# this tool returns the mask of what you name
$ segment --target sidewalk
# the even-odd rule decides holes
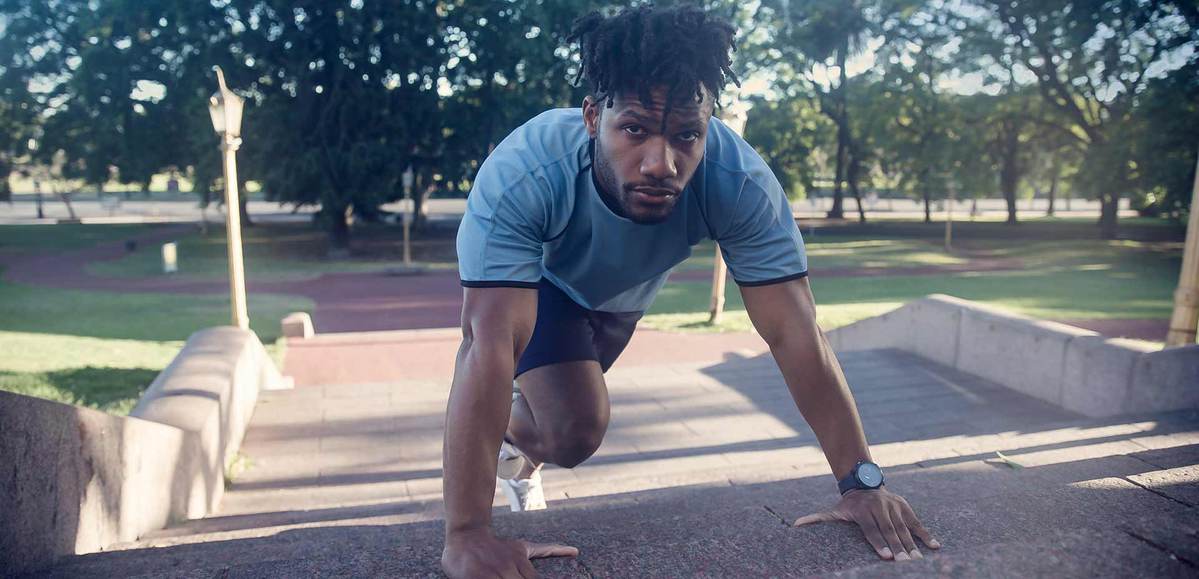
[[[594,457],[573,471],[549,466],[544,472],[549,511],[509,514],[502,495],[496,498],[495,526],[506,535],[571,543],[582,550],[579,559],[537,562],[547,577],[724,577],[825,575],[1094,576],[1194,576],[1199,560],[1199,412],[1102,420],[1086,419],[962,373],[895,351],[859,352],[840,356],[859,406],[875,459],[886,469],[889,487],[907,498],[945,547],[921,562],[879,562],[854,528],[843,524],[793,529],[783,523],[834,503],[835,485],[812,433],[796,410],[769,355],[746,334],[732,347],[712,341],[683,343],[677,335],[645,332],[608,375],[613,417],[605,443]],[[52,576],[172,576],[177,577],[436,576],[441,544],[441,433],[455,340],[448,332],[343,337],[289,347],[288,364],[300,384],[292,391],[264,393],[242,448],[250,467],[233,480],[218,516],[169,529],[118,550],[66,560]],[[372,382],[369,369],[319,374],[321,367],[370,364],[346,359],[346,344],[372,340],[379,349],[421,371]],[[379,360],[380,373],[394,362]]]

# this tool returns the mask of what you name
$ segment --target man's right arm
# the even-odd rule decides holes
[[[443,460],[447,535],[457,532],[488,528],[495,487],[496,457],[508,423],[515,364],[530,338],[536,319],[537,291],[532,289],[500,287],[494,288],[468,288],[464,290],[462,322],[463,340],[458,353],[447,411]]]
[[[509,420],[513,376],[516,363],[532,335],[537,309],[537,290],[505,287],[469,288],[465,289],[462,321],[463,341],[458,353],[447,410],[443,455],[443,490],[446,513],[446,540],[442,558],[442,568],[450,577],[511,576],[536,576],[529,558],[541,556],[573,556],[577,550],[559,545],[538,545],[496,538],[491,531],[491,512],[494,495],[498,451]]]

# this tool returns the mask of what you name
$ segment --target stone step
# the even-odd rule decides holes
[[[966,458],[922,467],[916,465],[891,469],[889,486],[906,497],[945,546],[937,554],[925,548],[926,560],[903,563],[880,562],[853,526],[835,523],[794,529],[784,522],[828,506],[835,498],[824,475],[731,486],[694,485],[559,501],[551,510],[528,513],[496,511],[494,523],[499,533],[542,541],[562,541],[581,547],[578,560],[543,560],[536,565],[548,577],[717,577],[829,575],[859,577],[947,574],[962,576],[1194,576],[1199,564],[1199,512],[1194,501],[1199,482],[1199,445],[1182,445],[1137,453],[1097,456],[1066,461],[1037,460],[1019,469],[998,461]],[[50,571],[47,576],[283,577],[336,575],[422,577],[437,576],[443,524],[435,520],[401,522],[407,514],[382,510],[372,513],[346,511],[346,518],[317,521],[312,526],[271,530],[255,537],[201,536],[194,543],[134,548],[71,558]]]

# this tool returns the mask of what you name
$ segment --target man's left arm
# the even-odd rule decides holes
[[[799,410],[813,430],[837,480],[847,477],[859,461],[871,461],[869,450],[853,398],[841,368],[828,342],[816,321],[815,306],[808,279],[803,278],[762,286],[740,286],[747,311],[755,327],[767,343]],[[901,497],[883,488],[875,490],[849,490],[830,511],[805,516],[794,522],[796,526],[829,521],[853,522],[860,526],[867,540],[882,558],[900,560],[922,557],[913,539],[913,534],[932,549],[940,548],[939,544],[922,525],[907,502]]]

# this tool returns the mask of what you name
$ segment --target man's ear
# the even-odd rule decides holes
[[[584,98],[582,109],[583,109],[584,123],[591,138],[596,138],[599,131],[600,114],[603,104],[602,100],[597,100],[593,97],[589,95]]]

